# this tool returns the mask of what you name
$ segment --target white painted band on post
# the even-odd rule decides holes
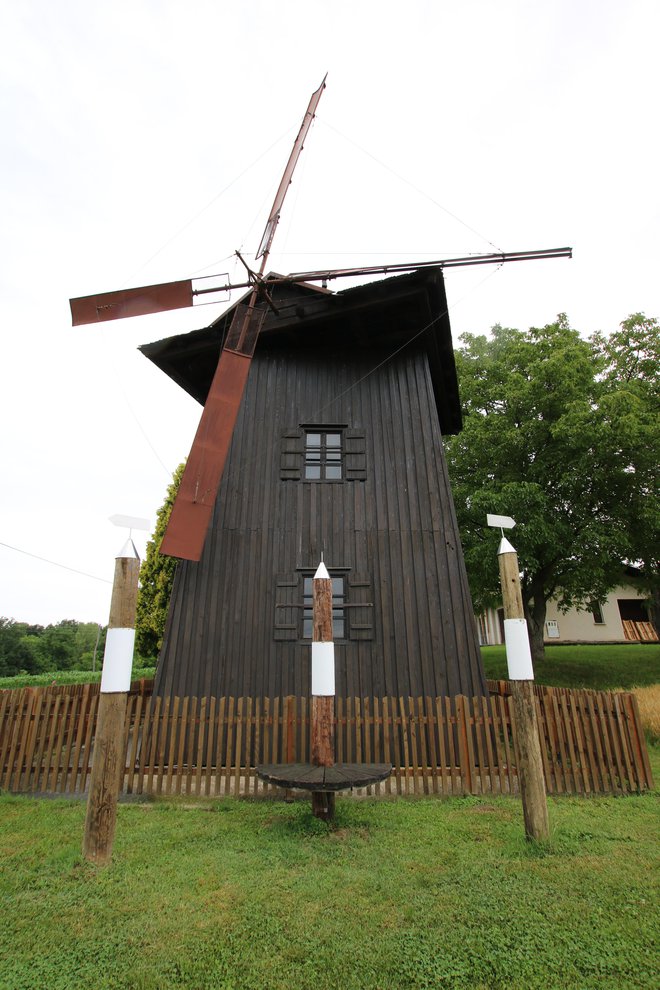
[[[509,680],[533,680],[534,676],[529,639],[526,620],[521,618],[504,619],[504,629]]]
[[[135,636],[135,629],[113,628],[108,628],[104,656],[100,692],[105,693],[112,693],[127,692],[130,688]]]
[[[312,695],[321,696],[335,696],[335,667],[334,642],[312,642]]]

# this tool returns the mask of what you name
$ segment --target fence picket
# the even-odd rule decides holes
[[[201,796],[201,784],[204,760],[205,731],[207,723],[207,697],[201,699],[199,711],[197,737],[197,742],[195,776],[195,786],[194,791],[197,796]]]
[[[436,697],[436,709],[438,740],[441,793],[446,794],[452,794],[452,771],[448,766],[448,762],[445,744],[445,740],[446,732],[448,737],[448,731],[445,714],[443,710],[443,699]]]
[[[495,793],[496,789],[495,782],[495,766],[493,748],[493,734],[492,727],[489,716],[488,703],[485,697],[475,698],[475,707],[479,706],[481,710],[481,715],[483,727],[483,734],[485,741],[486,757],[488,765],[487,770],[488,789],[490,793]],[[484,771],[482,768],[482,791],[483,789],[483,783]]]
[[[215,796],[219,797],[221,793],[223,763],[226,743],[225,718],[225,698],[221,696],[217,719],[216,745],[215,758],[216,769],[215,780]]]
[[[383,744],[384,762],[388,764],[392,763],[390,747],[390,740],[391,726],[390,717],[389,700],[386,696],[382,701],[383,739]],[[386,781],[385,789],[387,794],[392,794],[392,775],[390,774]]]
[[[129,723],[132,729],[130,740],[127,766],[128,770],[127,789],[127,793],[132,793],[136,785],[136,763],[141,733],[142,722],[141,717],[144,701],[144,697],[141,692],[132,699],[134,703],[130,708],[130,712],[128,716]]]
[[[644,741],[644,733],[637,699],[634,693],[626,694],[627,702],[630,707],[630,718],[632,723],[631,732],[632,737],[635,741],[635,762],[638,769],[640,789],[645,788],[653,789],[653,778],[647,750]]]
[[[235,698],[230,696],[226,722],[226,740],[225,757],[226,758],[224,792],[226,796],[231,793],[231,777],[234,749],[234,716]]]
[[[499,791],[502,795],[506,793],[507,772],[504,745],[504,733],[506,730],[501,721],[499,710],[499,703],[502,699],[496,696],[491,695],[487,701],[493,728],[493,735],[495,750],[495,763],[498,769],[499,781]]]
[[[33,695],[31,690],[27,687],[24,699],[20,728],[19,727],[20,739],[20,745],[18,751],[14,776],[15,782],[14,789],[20,792],[22,788],[21,784],[23,776],[23,770],[27,746],[32,734],[32,725],[34,701]]]
[[[424,698],[426,726],[427,756],[430,769],[431,779],[430,783],[432,793],[438,794],[438,770],[436,750],[436,729],[435,718],[432,701],[429,695]]]
[[[448,762],[450,774],[451,789],[450,793],[457,795],[463,794],[463,778],[461,770],[457,763],[455,743],[455,730],[457,727],[457,721],[453,714],[451,700],[449,697],[445,697],[444,702],[447,732],[448,754]]]
[[[418,724],[420,729],[419,734],[420,746],[421,770],[423,793],[429,795],[429,765],[427,747],[428,727],[424,709],[424,701],[422,697],[417,697],[417,712]]]
[[[26,748],[25,763],[25,774],[22,787],[26,791],[30,791],[30,783],[32,779],[34,770],[34,756],[41,729],[41,714],[43,707],[44,699],[44,695],[39,692],[34,697],[34,701],[30,729],[30,738]],[[71,790],[75,791],[75,774],[72,783]],[[1,775],[1,763],[0,765],[0,777]],[[76,762],[73,766],[77,766]]]
[[[621,695],[612,695],[618,733],[618,737],[625,767],[624,776],[627,791],[635,789],[635,781],[630,760],[630,756],[627,743],[625,720],[621,708]]]

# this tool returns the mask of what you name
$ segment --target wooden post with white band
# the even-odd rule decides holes
[[[503,534],[498,553],[504,612],[504,629],[508,670],[514,711],[519,784],[522,799],[526,838],[533,840],[544,840],[549,838],[549,824],[545,783],[540,744],[533,680],[534,676],[529,639],[523,607],[517,552]]]
[[[313,619],[311,689],[311,761],[314,766],[333,767],[335,760],[335,730],[334,723],[335,711],[335,664],[332,615],[332,581],[325,565],[321,561],[313,579]],[[334,817],[335,805],[335,793],[327,791],[312,791],[312,811],[315,817],[329,821]]]
[[[94,745],[82,851],[86,859],[102,864],[108,862],[111,857],[115,831],[118,797],[122,783],[125,755],[123,745],[128,692],[130,687],[134,648],[138,582],[140,563],[133,541],[129,538],[116,559],[110,613],[103,664],[98,713]]]

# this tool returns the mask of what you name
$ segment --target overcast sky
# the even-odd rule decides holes
[[[107,622],[114,559],[126,536],[107,521],[116,512],[154,519],[174,469],[188,453],[201,408],[135,350],[139,344],[208,325],[224,308],[216,306],[72,329],[68,297],[222,271],[239,276],[233,252],[255,253],[283,167],[309,99],[327,71],[327,86],[285,205],[269,266],[280,272],[572,245],[575,259],[453,271],[445,275],[453,333],[486,333],[494,323],[525,328],[550,322],[563,310],[582,333],[613,330],[632,311],[660,317],[658,62],[660,4],[655,0],[387,0],[244,2],[182,0],[0,0],[0,203],[0,295],[2,346],[0,392],[0,615],[45,624],[65,618]],[[134,534],[141,554],[148,534]]]

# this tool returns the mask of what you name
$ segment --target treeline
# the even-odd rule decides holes
[[[38,674],[51,671],[72,670],[92,670],[96,653],[96,670],[101,669],[107,629],[94,623],[83,623],[72,620],[62,620],[58,623],[45,626],[22,623],[9,618],[0,617],[0,676],[4,677],[19,674]]]

